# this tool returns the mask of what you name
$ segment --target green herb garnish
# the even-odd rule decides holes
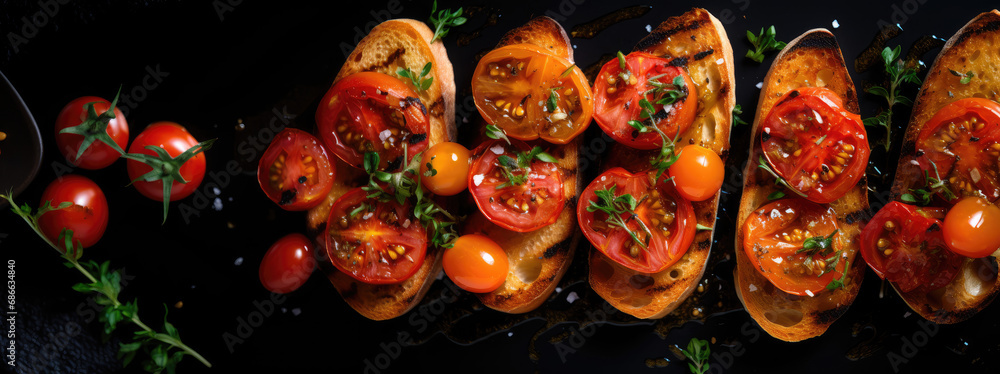
[[[778,41],[775,39],[776,35],[775,27],[773,25],[766,29],[761,29],[759,36],[748,30],[746,33],[749,40],[754,47],[754,50],[748,50],[745,57],[749,58],[754,61],[759,63],[763,61],[764,53],[769,51],[782,49],[786,46],[785,42]]]
[[[686,349],[680,349],[684,356],[691,360],[688,364],[690,371],[695,374],[703,374],[707,372],[710,366],[708,362],[710,355],[710,346],[708,341],[695,338],[692,338],[689,342]]]
[[[461,8],[453,12],[449,9],[445,9],[438,12],[437,9],[436,0],[433,3],[430,19],[430,23],[434,26],[435,31],[430,43],[432,43],[447,36],[450,28],[464,24],[468,20],[464,17],[462,17],[463,9]]]
[[[831,280],[826,287],[826,289],[832,291],[838,288],[842,288],[846,289],[846,279],[850,265],[850,261],[849,260],[845,262],[845,267],[841,277],[839,279],[835,279]],[[838,259],[841,256],[837,256]]]
[[[758,167],[766,171],[776,178],[775,184],[783,186],[789,190],[802,197],[806,197],[806,194],[792,187],[785,179],[780,176],[774,171],[770,167],[765,160],[764,156],[759,156]]]
[[[962,85],[968,84],[972,81],[970,80],[975,77],[975,73],[971,70],[964,74],[960,72],[950,69],[949,70],[953,75],[961,77],[960,82]]]
[[[595,190],[595,196],[599,199],[596,201],[591,201],[586,211],[591,212],[601,211],[608,215],[605,222],[613,226],[620,227],[628,233],[634,242],[643,248],[647,248],[652,234],[646,225],[639,219],[634,211],[639,203],[631,194],[615,195],[616,185],[612,185],[600,190]],[[646,234],[645,241],[639,239],[635,232],[627,226],[626,222],[633,219],[639,225]]]
[[[881,86],[874,86],[867,88],[866,92],[883,97],[887,102],[887,108],[874,117],[864,119],[863,123],[867,126],[878,126],[886,128],[886,135],[884,143],[885,150],[889,151],[891,140],[891,132],[892,108],[897,104],[912,105],[912,100],[902,95],[898,91],[902,83],[907,82],[917,84],[922,83],[915,68],[908,67],[899,57],[902,49],[898,46],[894,49],[887,47],[882,51],[882,55],[889,84],[888,90]]]
[[[504,140],[507,144],[511,143],[509,138],[506,135],[504,130],[499,128],[495,125],[486,125],[485,135],[492,139],[500,139]]]
[[[433,81],[434,77],[424,78],[430,73],[432,66],[432,62],[427,62],[422,69],[419,76],[407,68],[399,67],[396,72],[400,77],[409,79],[414,87],[419,91],[425,91],[429,88]]]
[[[930,161],[932,167],[935,172],[935,177],[930,177],[928,172],[924,170],[925,180],[925,188],[917,189],[910,189],[910,193],[904,193],[899,198],[904,202],[925,206],[930,204],[934,193],[941,193],[944,198],[949,201],[956,199],[957,197],[951,190],[947,183],[947,181],[941,178],[936,163]]]
[[[743,114],[743,110],[741,106],[742,105],[736,104],[733,109],[732,112],[732,122],[733,126],[738,125],[744,125],[749,124],[745,121],[743,120],[738,116]]]
[[[395,201],[402,205],[410,198],[414,199],[413,212],[414,216],[431,234],[431,244],[437,246],[450,249],[459,235],[454,226],[458,219],[443,208],[428,196],[421,183],[420,162],[420,154],[415,155],[399,172],[389,172],[378,170],[380,156],[375,152],[366,152],[364,158],[364,169],[369,175],[369,184],[361,188],[368,192],[367,198],[385,202]],[[407,154],[404,143],[404,155]]]

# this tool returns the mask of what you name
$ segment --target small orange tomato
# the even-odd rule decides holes
[[[948,211],[944,221],[943,236],[948,247],[953,253],[972,258],[982,258],[990,255],[1000,248],[1000,208],[979,197],[969,197],[961,200]]]
[[[459,193],[467,188],[470,152],[462,145],[452,142],[443,142],[434,145],[422,154],[420,171],[423,185],[436,195],[451,196]],[[428,175],[428,163],[435,170]]]
[[[448,277],[459,287],[470,292],[479,293],[491,292],[499,287],[504,283],[508,273],[509,264],[507,255],[500,246],[491,239],[485,236],[474,234],[459,237],[452,248],[447,249],[443,256],[443,268]]]
[[[724,177],[724,163],[714,151],[698,145],[689,145],[682,148],[677,161],[669,168],[668,173],[673,179],[677,191],[681,196],[690,201],[704,201],[714,196],[721,188]]]

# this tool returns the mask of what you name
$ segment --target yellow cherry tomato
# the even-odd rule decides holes
[[[681,196],[690,201],[704,201],[714,196],[721,188],[724,178],[724,164],[720,157],[712,150],[696,145],[689,145],[682,148],[677,161],[669,168],[668,173],[673,179],[677,191]]]
[[[470,292],[479,293],[491,292],[499,287],[504,283],[508,273],[509,265],[507,255],[500,246],[488,237],[476,234],[472,234],[459,237],[452,248],[447,249],[443,256],[443,268],[448,277],[459,287]]]
[[[943,231],[945,242],[951,251],[963,256],[974,258],[982,258],[990,255],[1000,248],[1000,208],[979,197],[969,197],[961,200],[950,209],[945,217]]]
[[[420,171],[423,185],[436,195],[451,196],[459,193],[467,188],[470,153],[468,149],[458,143],[450,142],[442,142],[431,147],[422,154]],[[432,169],[432,173],[426,173]],[[432,165],[430,170],[428,164]]]

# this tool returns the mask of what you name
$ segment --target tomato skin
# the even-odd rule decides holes
[[[589,82],[581,69],[565,58],[551,54],[538,46],[524,43],[500,47],[491,51],[480,60],[473,75],[472,90],[477,109],[486,121],[504,130],[509,137],[526,141],[540,138],[550,143],[566,144],[580,134],[589,126],[593,112],[593,98]],[[548,107],[550,98],[554,98],[555,110],[550,111]]]
[[[620,167],[615,167],[604,172],[588,185],[580,196],[581,203],[577,206],[578,222],[585,236],[593,246],[609,258],[622,265],[636,271],[646,273],[656,273],[667,269],[684,255],[693,241],[696,231],[697,220],[691,203],[679,196],[670,183],[658,182],[654,186],[651,182],[656,170],[633,174]],[[638,205],[635,211],[636,215],[653,234],[648,247],[644,250],[639,247],[636,256],[632,256],[631,251],[632,246],[636,245],[628,233],[618,227],[611,227],[605,222],[606,214],[602,212],[589,212],[587,208],[599,200],[595,191],[609,189],[614,186],[616,190],[615,195],[631,194],[636,200],[645,202]],[[638,233],[642,230],[633,218],[626,223],[634,232]],[[658,209],[672,215],[668,219],[666,215],[659,216],[655,214]],[[663,230],[669,231],[669,236],[664,237]],[[657,219],[662,224],[654,224],[652,219]]]
[[[702,201],[712,198],[721,188],[725,176],[724,163],[714,151],[697,145],[689,145],[682,148],[677,161],[668,169],[668,175],[672,177],[678,193],[688,201]]]
[[[339,198],[331,208],[327,224],[325,238],[328,257],[337,269],[361,282],[372,284],[391,284],[403,282],[418,271],[425,259],[427,244],[427,234],[425,229],[413,216],[413,208],[409,203],[402,205],[395,201],[385,202],[367,198],[368,193],[359,187],[349,191]],[[361,209],[357,214],[350,214],[364,204],[366,208]]]
[[[90,247],[98,242],[105,232],[109,218],[109,211],[106,198],[99,186],[86,177],[70,174],[57,179],[48,185],[42,194],[42,202],[50,201],[53,208],[64,202],[73,202],[72,206],[62,209],[50,211],[42,215],[37,221],[43,234],[59,248],[63,248],[65,243],[57,239],[64,228],[73,231],[74,242],[79,242],[84,249]]]
[[[662,83],[671,84],[677,75],[683,78],[687,93],[686,97],[672,105],[666,117],[659,121],[657,125],[669,138],[673,138],[679,133],[684,133],[691,125],[697,113],[697,98],[696,87],[688,74],[683,68],[670,65],[670,60],[642,52],[633,52],[625,56],[626,67],[636,78],[634,85],[621,81],[622,70],[618,59],[612,59],[603,66],[594,82],[595,106],[594,118],[602,130],[618,142],[633,148],[646,150],[661,148],[662,138],[655,132],[639,133],[627,123],[631,120],[643,120],[640,116],[642,109],[638,103],[642,97],[642,93],[654,88],[647,80],[656,76],[665,75],[657,79]],[[652,92],[646,96],[658,114],[665,107],[655,103]]]
[[[460,144],[452,142],[443,142],[434,145],[422,154],[420,173],[422,184],[435,194],[443,196],[454,196],[467,188],[470,163],[470,151]],[[437,174],[431,176],[427,176],[428,164],[432,165]]]
[[[832,280],[841,278],[848,260],[853,263],[852,253],[838,252],[844,248],[843,237],[839,232],[833,236],[831,253],[824,255],[820,253],[811,256],[807,253],[796,253],[802,249],[806,238],[819,236],[826,237],[839,228],[836,215],[833,210],[800,198],[783,198],[769,203],[754,211],[743,224],[743,249],[754,266],[763,275],[776,287],[787,293],[802,296],[816,295],[823,291]],[[808,258],[814,264],[819,264],[825,260],[832,260],[837,256],[841,256],[834,268],[828,272],[817,271],[816,267],[805,265]]]
[[[1000,170],[997,166],[997,160],[1000,156],[1000,104],[987,99],[977,98],[967,98],[955,101],[943,107],[925,124],[916,141],[917,154],[922,154],[917,159],[921,170],[932,177],[936,176],[932,161],[943,180],[949,180],[949,187],[956,196],[981,196],[992,202],[1000,201]]]
[[[943,230],[944,241],[952,252],[965,257],[980,258],[989,256],[1000,248],[1000,208],[981,198],[975,197],[969,197],[962,199],[949,210],[944,221]]]
[[[402,81],[392,76],[375,72],[360,72],[348,76],[335,83],[325,95],[320,104],[316,114],[317,132],[329,151],[348,164],[359,168],[363,167],[364,153],[371,151],[378,152],[380,156],[379,170],[384,170],[391,163],[406,163],[402,160],[404,143],[406,147],[406,161],[428,148],[429,119],[427,109],[413,90]]]
[[[76,157],[84,137],[78,134],[60,133],[63,129],[77,126],[87,119],[89,114],[85,104],[94,103],[94,109],[98,115],[106,113],[110,106],[110,102],[102,98],[93,96],[85,96],[73,100],[63,107],[56,120],[55,129],[55,135],[57,147],[70,163],[79,167],[90,170],[101,169],[111,165],[120,158],[120,154],[111,147],[98,140],[92,143],[77,161]],[[126,120],[120,109],[116,107],[114,110],[115,118],[108,121],[107,128],[107,133],[120,148],[125,149],[127,145],[129,136],[129,128]]]
[[[843,101],[832,91],[825,88],[810,87],[796,89],[784,95],[761,122],[763,129],[761,143],[763,153],[774,170],[798,191],[805,193],[807,199],[816,203],[825,204],[837,200],[853,188],[864,177],[870,151],[866,131],[858,114],[851,113],[843,109]]]
[[[467,181],[471,193],[481,213],[493,223],[508,230],[519,232],[530,232],[555,222],[564,208],[565,202],[562,175],[555,163],[542,162],[536,159],[524,170],[512,172],[520,175],[527,175],[527,180],[524,184],[497,188],[509,182],[500,170],[500,156],[507,156],[517,160],[516,152],[528,152],[531,148],[524,142],[512,140],[510,145],[500,140],[493,140],[482,144],[475,149]],[[513,204],[508,203],[513,198]],[[527,210],[520,208],[526,206]]]
[[[141,153],[156,156],[155,152],[144,147],[154,145],[163,148],[170,156],[175,157],[199,143],[183,126],[173,122],[162,121],[151,124],[136,137],[129,148],[128,153]],[[206,166],[206,160],[203,152],[193,157],[181,166],[180,174],[188,183],[172,182],[170,201],[176,201],[184,198],[195,192],[204,178]],[[163,185],[162,181],[147,182],[143,181],[137,181],[132,184],[143,195],[152,200],[163,201]],[[127,169],[130,180],[134,180],[152,170],[150,166],[135,160],[128,159],[127,164]]]
[[[314,246],[308,238],[298,233],[292,233],[281,238],[268,249],[261,262],[259,270],[259,277],[263,286],[271,292],[284,294],[294,291],[303,285],[308,279],[316,266]]]
[[[283,209],[291,211],[298,211],[310,209],[322,202],[332,188],[334,182],[335,168],[320,140],[305,131],[291,128],[286,128],[276,136],[262,156],[259,163],[257,173],[259,185],[268,197]]]
[[[443,268],[448,277],[459,287],[469,292],[480,293],[492,292],[504,284],[509,271],[509,261],[507,255],[500,246],[488,237],[476,234],[471,234],[459,237],[452,248],[446,249],[443,256]]]
[[[932,217],[933,213],[914,206],[894,201],[885,206],[874,215],[861,234],[861,253],[871,269],[880,277],[892,281],[901,292],[908,292],[919,289],[929,291],[943,287],[957,276],[963,258],[948,250],[943,238],[941,221]],[[891,222],[891,231],[886,230],[887,222]],[[879,240],[884,240],[884,247],[879,245]]]

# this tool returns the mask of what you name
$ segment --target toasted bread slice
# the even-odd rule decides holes
[[[525,313],[538,307],[553,291],[569,266],[581,235],[577,225],[576,212],[577,197],[582,189],[578,171],[579,166],[578,159],[582,136],[578,136],[565,145],[553,145],[540,143],[550,154],[558,159],[558,168],[564,179],[563,184],[565,203],[563,210],[554,223],[531,232],[521,233],[506,230],[492,223],[477,209],[470,217],[463,229],[464,234],[478,233],[493,239],[507,253],[510,267],[505,283],[494,292],[477,294],[484,305],[496,310],[509,313]],[[567,34],[559,24],[551,18],[542,16],[532,19],[526,24],[510,31],[503,37],[497,47],[515,44],[528,43],[536,45],[573,62],[573,52]]]
[[[724,160],[728,154],[732,112],[735,102],[735,85],[732,47],[721,22],[705,9],[696,8],[679,16],[669,18],[636,45],[635,50],[669,58],[685,60],[688,72],[696,87],[698,98],[698,112],[693,124],[677,141],[678,149],[689,144],[698,144],[715,152]],[[596,250],[592,250],[589,259],[590,266],[589,281],[593,289],[614,307],[638,318],[661,318],[672,311],[691,294],[701,280],[710,252],[713,231],[699,231],[691,246],[679,261],[664,271],[654,274],[640,273],[619,264]],[[660,150],[640,151],[616,143],[609,150],[610,157],[605,164],[606,169],[619,166],[633,173],[649,169],[649,160]],[[718,191],[712,199],[693,203],[698,223],[707,227],[714,227],[719,198]]]
[[[359,43],[337,75],[335,82],[351,74],[364,71],[375,71],[398,77],[396,72],[399,67],[404,67],[418,73],[427,62],[431,62],[433,82],[427,90],[417,91],[430,116],[428,140],[430,145],[454,140],[456,131],[454,119],[455,88],[453,71],[442,42],[429,43],[434,34],[423,22],[406,19],[398,19],[384,22],[376,27]],[[373,285],[360,282],[334,269],[327,275],[331,282],[348,304],[361,314],[374,320],[383,320],[400,316],[414,307],[422,298],[441,269],[441,249],[429,246],[424,263],[413,276],[401,283],[389,285]],[[332,190],[321,204],[307,213],[308,229],[323,232],[331,208],[335,201],[349,190],[366,184],[367,178],[363,170],[348,165],[336,159],[337,179]]]
[[[911,162],[915,160],[915,143],[926,122],[940,109],[955,100],[974,97],[985,98],[995,101],[1000,100],[1000,77],[997,73],[1000,59],[1000,12],[993,10],[979,15],[969,22],[947,41],[928,73],[913,107],[910,121],[904,137],[901,155],[892,189],[892,196],[896,199],[910,189],[923,187],[924,178],[918,167]],[[957,277],[945,287],[928,293],[916,290],[899,294],[909,306],[926,319],[942,324],[961,322],[985,308],[1000,292],[1000,279],[997,275],[996,263],[1000,258],[1000,253],[994,253],[993,258],[965,260]],[[950,70],[964,72],[973,71],[975,76],[969,84],[960,84],[960,77],[951,74]]]
[[[743,224],[754,211],[769,202],[768,195],[778,190],[771,175],[758,167],[755,161],[762,155],[760,142],[761,132],[760,123],[783,94],[802,87],[826,87],[842,98],[846,111],[860,113],[855,87],[847,71],[841,51],[835,37],[825,29],[813,29],[793,40],[777,55],[764,81],[753,125],[750,158],[744,173],[744,188],[739,211],[735,250],[737,259],[736,287],[739,298],[752,318],[773,337],[787,341],[799,341],[820,335],[847,310],[859,291],[865,267],[858,254],[860,233],[864,225],[860,220],[868,209],[866,176],[842,197],[828,205],[836,211],[840,232],[845,239],[843,248],[848,254],[851,266],[845,288],[832,291],[824,291],[812,297],[797,296],[783,292],[768,281],[752,264],[743,247]]]

